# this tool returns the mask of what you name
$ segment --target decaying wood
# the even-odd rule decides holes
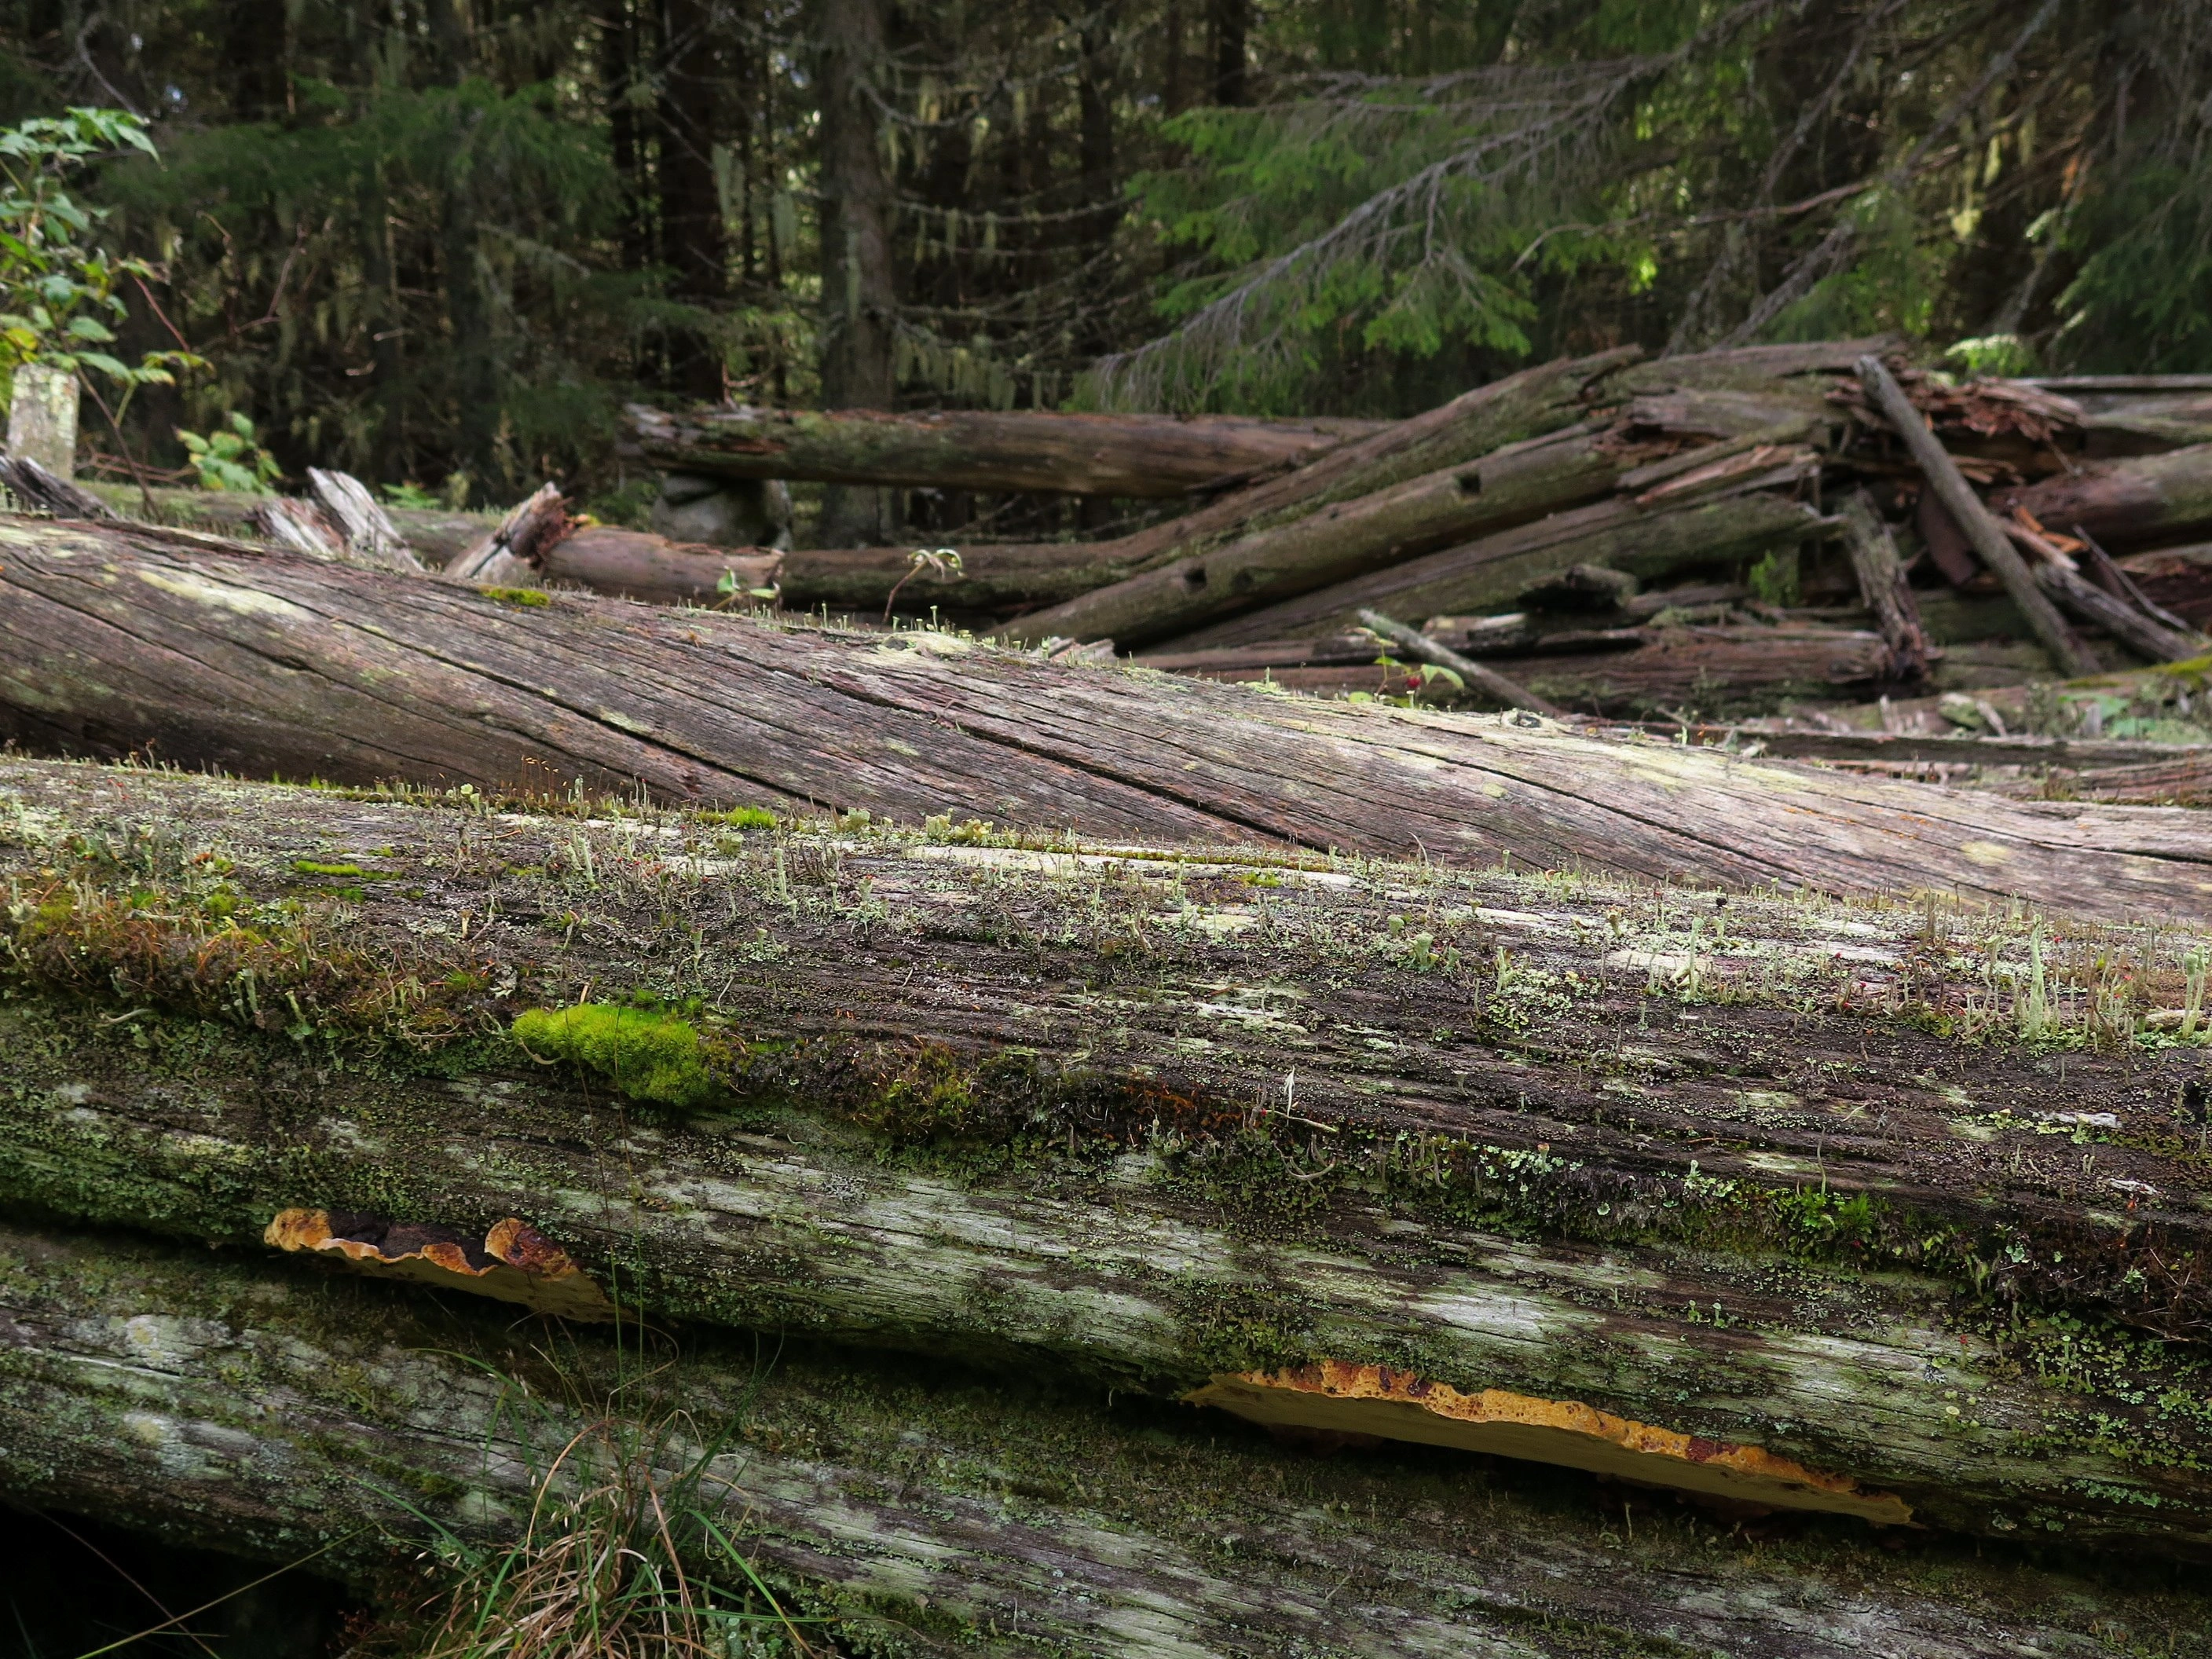
[[[628,412],[632,435],[647,459],[665,469],[714,476],[997,491],[1041,491],[1147,498],[1182,496],[1256,472],[1302,465],[1348,441],[1370,437],[1391,423],[1345,419],[1060,413],[1043,410],[946,410],[902,413],[863,410],[808,411],[751,408],[699,408],[672,412],[633,404]]]
[[[361,783],[392,778],[483,789],[637,791],[667,800],[864,808],[910,822],[945,812],[1162,842],[1254,838],[1484,866],[1499,860],[1741,884],[1778,881],[1853,892],[1929,886],[2131,915],[2212,910],[2202,837],[2158,813],[2054,815],[1989,800],[1586,739],[1551,725],[1325,706],[1121,669],[1065,666],[935,632],[854,634],[550,594],[539,602],[136,526],[103,526],[0,519],[0,736],[35,749],[109,756],[145,751],[182,764]]]
[[[2109,1628],[2179,1653],[2199,1638],[2212,1614],[2196,1590],[2087,1577],[2081,1560],[2026,1560],[1915,1538],[1901,1553],[1841,1527],[1737,1527],[1634,1492],[1517,1480],[1474,1458],[1301,1454],[1218,1426],[1213,1414],[989,1391],[977,1375],[786,1347],[765,1374],[755,1345],[692,1341],[651,1386],[590,1336],[548,1346],[540,1333],[287,1267],[77,1236],[0,1232],[0,1466],[12,1495],[204,1545],[211,1536],[283,1561],[333,1545],[319,1565],[368,1577],[386,1567],[382,1528],[405,1538],[422,1524],[398,1498],[476,1539],[511,1540],[530,1498],[522,1480],[588,1424],[591,1402],[612,1395],[641,1417],[681,1407],[689,1431],[653,1449],[679,1464],[723,1421],[738,1437],[705,1489],[788,1607],[836,1621],[802,1629],[844,1647],[921,1653],[1033,1652],[1261,1659],[1319,1643],[1389,1659],[1488,1652],[1553,1656],[1690,1643],[1734,1659],[1961,1659],[2094,1644]]]
[[[1885,640],[1872,632],[1820,626],[1688,623],[1656,627],[1590,629],[1529,635],[1508,647],[1492,638],[1474,641],[1478,648],[1495,648],[1512,664],[1512,677],[1529,692],[1583,714],[1639,717],[1688,708],[1715,714],[1750,705],[1753,712],[1768,711],[1778,700],[1871,694],[1891,684],[1892,660]],[[1316,666],[1241,660],[1263,654],[1294,658],[1293,641],[1270,648],[1237,647],[1144,659],[1176,672],[1235,683],[1268,680],[1285,690],[1339,696],[1354,692],[1401,696],[1419,691],[1434,697],[1436,688],[1375,666],[1353,666],[1343,658]]]
[[[559,489],[550,482],[508,512],[499,526],[445,566],[444,574],[453,580],[497,586],[526,586],[536,585],[536,566],[548,549],[569,532],[574,524]]]
[[[0,489],[4,489],[23,508],[75,519],[100,520],[117,516],[106,502],[72,480],[52,471],[33,456],[0,453]]]
[[[308,557],[328,561],[344,557],[347,550],[343,531],[319,503],[301,498],[269,496],[259,498],[247,523],[250,527],[278,546]]]
[[[1925,678],[1931,655],[1916,603],[1888,526],[1881,519],[1863,489],[1847,497],[1839,508],[1846,544],[1864,605],[1874,615],[1890,657],[1888,678],[1902,681]]]
[[[2112,548],[2135,548],[2161,540],[2174,541],[2212,528],[2212,444],[2203,444],[2166,453],[2118,460],[1996,494],[1991,503],[2000,514],[2023,507],[2042,524],[2069,534],[2079,530]]]
[[[2212,1229],[2188,1096],[2197,1051],[2136,1045],[2136,1025],[2185,1008],[2191,936],[1924,908],[1838,908],[1494,874],[993,848],[871,831],[738,836],[711,821],[507,817],[161,774],[9,763],[3,869],[14,892],[0,1022],[0,1198],[46,1213],[250,1246],[301,1206],[475,1236],[507,1217],[653,1316],[835,1335],[1178,1396],[1196,1386],[1255,1415],[1529,1455],[1778,1504],[2005,1535],[2025,1523],[2191,1554],[2212,1551],[2202,1378],[2117,1332],[2094,1373],[2072,1375],[2040,1309],[2066,1308],[2178,1339],[2212,1326]],[[684,1011],[689,1071],[505,1030],[521,1009],[563,1009],[626,987]],[[2037,1038],[2095,1032],[2060,1077]],[[1501,1441],[1455,1403],[1476,1399],[1524,1432]]]
[[[2097,626],[2151,662],[2179,662],[2202,656],[2212,645],[2203,635],[2171,627],[2147,614],[2142,608],[2087,580],[2067,565],[2055,562],[2039,562],[2033,573],[2035,581],[2077,618]]]
[[[1644,579],[1699,566],[1729,566],[1820,533],[1826,521],[1785,493],[1801,483],[1808,463],[1794,457],[1705,494],[1691,480],[1682,494],[1669,492],[1653,498],[1618,496],[1423,556],[1193,631],[1176,641],[1177,649],[1194,650],[1341,630],[1365,607],[1407,619],[1487,611],[1514,604],[1522,593],[1577,564],[1604,565]]]
[[[257,509],[268,498],[253,493],[155,486],[150,489],[157,523],[223,535],[235,535],[255,526]],[[441,568],[495,527],[500,515],[439,508],[383,508],[409,546],[427,567]],[[71,514],[66,516],[139,516],[143,502],[136,487],[94,483],[85,486],[107,510],[99,514]]]
[[[1860,360],[1859,377],[1868,396],[1907,448],[1933,493],[1983,562],[1997,578],[2063,671],[2073,676],[2096,672],[2099,665],[2059,614],[2005,534],[1879,357],[1870,355]]]
[[[1084,639],[1110,638],[1127,647],[1185,634],[1218,618],[1261,607],[1492,530],[1541,517],[1608,493],[1626,467],[1620,447],[1606,427],[1589,424],[1494,451],[1484,458],[1323,507],[1293,520],[1164,564],[1043,611],[1027,613],[999,631],[1024,643],[1057,635]]]
[[[770,549],[732,550],[672,542],[657,535],[611,526],[591,526],[574,530],[539,552],[535,573],[549,583],[572,585],[605,597],[629,599],[656,604],[745,608],[774,598],[784,556]]]
[[[1480,459],[1497,448],[1576,424],[1601,394],[1604,375],[1638,354],[1626,349],[1541,365],[1474,390],[1444,405],[1329,451],[1303,467],[1230,492],[1189,514],[1110,540],[1093,543],[963,546],[963,573],[949,578],[913,571],[910,547],[796,552],[787,558],[783,577],[787,601],[795,606],[878,613],[896,583],[907,609],[921,613],[935,605],[967,613],[1059,604],[1170,562],[1194,559],[1237,539],[1288,526],[1312,513]]]
[[[346,552],[361,561],[404,571],[420,570],[422,566],[385,510],[360,481],[349,474],[309,467],[308,475],[313,493],[343,534]]]

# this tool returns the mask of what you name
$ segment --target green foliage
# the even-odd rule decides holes
[[[109,210],[81,204],[65,185],[91,159],[128,148],[155,156],[143,119],[125,111],[76,107],[57,118],[34,118],[0,133],[0,369],[38,362],[70,374],[89,368],[127,386],[173,381],[173,370],[201,365],[188,351],[149,351],[133,366],[104,349],[118,342],[116,328],[128,318],[128,306],[118,289],[124,278],[151,278],[154,268],[143,259],[115,257],[97,246],[94,237]]]
[[[385,504],[390,507],[414,510],[434,510],[445,505],[441,497],[411,481],[380,487]]]
[[[594,1002],[556,1009],[528,1010],[517,1016],[510,1030],[514,1041],[535,1059],[565,1062],[606,1079],[629,1098],[643,1103],[680,1107],[708,1104],[721,1093],[708,1066],[708,1051],[694,1025],[655,1006]]]
[[[258,493],[280,477],[281,471],[274,457],[258,441],[253,422],[241,412],[231,412],[227,428],[218,428],[204,435],[179,428],[175,434],[185,449],[203,489]]]

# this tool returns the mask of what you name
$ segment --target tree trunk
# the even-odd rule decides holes
[[[2069,1370],[2055,1307],[2188,1342],[2212,1326],[2193,1047],[2093,1046],[2182,985],[2193,939],[1895,906],[1832,908],[1488,874],[1033,852],[852,830],[744,836],[714,821],[523,815],[20,761],[2,768],[15,824],[0,1060],[0,1199],[19,1210],[237,1244],[353,1239],[372,1267],[452,1239],[443,1284],[471,1288],[462,1240],[544,1229],[514,1273],[577,1306],[573,1269],[653,1317],[822,1334],[1222,1404],[1261,1419],[1505,1453],[1759,1503],[2001,1535],[2022,1523],[2196,1556],[2212,1553],[2212,1435],[2190,1361],[2112,1330],[2095,1370]]]
[[[895,394],[893,351],[898,295],[891,247],[893,193],[880,146],[879,84],[887,65],[888,0],[817,0],[820,130],[822,319],[821,402],[829,408],[889,410]],[[892,538],[887,501],[879,489],[833,490],[826,496],[818,538],[830,545],[882,543]]]
[[[647,459],[665,470],[717,476],[1007,491],[1045,491],[1152,498],[1176,497],[1258,471],[1304,465],[1352,440],[1369,438],[1393,423],[1332,419],[1289,420],[962,410],[897,415],[866,409],[812,412],[747,409],[672,413],[632,404],[630,428]]]
[[[1775,882],[1848,892],[1929,887],[2113,914],[2207,912],[2203,838],[2158,813],[2103,811],[2068,817],[1943,792],[1609,744],[1554,727],[1331,707],[1113,670],[1070,667],[931,632],[849,635],[554,595],[486,592],[138,527],[0,520],[0,738],[36,747],[362,784],[392,778],[482,789],[642,791],[665,800],[863,808],[910,822],[942,812],[1160,842],[1263,839],[1480,866],[1497,861],[1737,884]]]
[[[2138,547],[2162,541],[2174,541],[2212,529],[2212,443],[2164,453],[2121,460],[1996,494],[1991,504],[2000,514],[2023,507],[2049,531],[2071,536],[2079,529],[2099,542],[2115,547]]]
[[[1784,456],[1780,465],[1726,481],[1718,493],[1700,494],[1693,483],[1681,495],[1654,491],[1596,502],[1367,574],[1182,635],[1175,643],[1179,649],[1196,650],[1342,630],[1370,607],[1417,626],[1431,617],[1478,613],[1510,607],[1528,592],[1578,564],[1609,568],[1645,579],[1695,567],[1731,567],[1820,533],[1827,521],[1775,485],[1793,490],[1806,475],[1808,462]]]
[[[684,1409],[696,1437],[730,1423],[736,1440],[703,1487],[785,1604],[839,1621],[802,1627],[810,1639],[923,1653],[1054,1650],[1253,1659],[1317,1644],[1392,1659],[1448,1652],[1626,1651],[1686,1642],[1734,1659],[1974,1659],[1992,1650],[2064,1651],[2121,1626],[2151,1647],[2184,1651],[2212,1615],[2194,1585],[2107,1584],[2072,1561],[2027,1561],[1923,1540],[1905,1558],[1841,1530],[1792,1537],[1786,1548],[1743,1548],[1724,1526],[1627,1490],[1553,1489],[1469,1458],[1298,1454],[1185,1410],[989,1389],[974,1374],[783,1346],[765,1374],[754,1344],[688,1340],[669,1370],[641,1387],[635,1364],[587,1334],[562,1340],[554,1368],[536,1331],[289,1267],[81,1236],[0,1232],[0,1468],[15,1498],[94,1513],[190,1542],[216,1539],[285,1561],[330,1544],[323,1564],[367,1579],[390,1571],[389,1535],[419,1536],[423,1512],[475,1537],[511,1540],[532,1498],[525,1477],[574,1436],[591,1461],[592,1407],[611,1397],[641,1417]],[[698,1456],[697,1441],[641,1431],[637,1440],[673,1466]],[[1529,1649],[1533,1616],[1551,1635]]]
[[[671,292],[678,299],[709,310],[726,295],[726,287],[725,236],[714,155],[720,103],[710,9],[706,0],[660,0],[662,60],[659,105],[659,185],[664,258],[673,272]],[[718,398],[723,395],[723,370],[717,343],[707,332],[684,328],[672,342],[670,382],[673,387],[694,398]]]

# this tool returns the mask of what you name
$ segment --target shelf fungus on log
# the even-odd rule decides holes
[[[1850,1516],[1880,1525],[1911,1523],[1911,1507],[1893,1494],[1866,1491],[1850,1477],[1821,1474],[1759,1447],[1716,1441],[1622,1418],[1577,1401],[1546,1400],[1495,1388],[1470,1394],[1387,1365],[1326,1361],[1303,1367],[1218,1375],[1185,1397],[1190,1403],[1218,1407],[1263,1425],[1411,1442],[1555,1464],[1766,1508],[1813,1510]]]
[[[1313,1455],[1172,1403],[1005,1382],[1004,1374],[796,1341],[775,1346],[696,1330],[672,1352],[587,1328],[557,1337],[501,1310],[179,1243],[0,1224],[0,1483],[12,1500],[289,1563],[325,1549],[317,1568],[376,1581],[434,1524],[497,1549],[521,1538],[533,1504],[529,1472],[556,1461],[598,1476],[627,1474],[618,1447],[645,1446],[677,1471],[719,1448],[689,1499],[724,1526],[783,1603],[843,1650],[942,1656],[1066,1651],[1111,1659],[1267,1659],[1316,1650],[1385,1659],[1702,1651],[1741,1659],[1948,1659],[2100,1650],[2115,1629],[2150,1652],[2198,1652],[2212,1620],[2202,1582],[2165,1571],[2102,1572],[2076,1548],[2027,1553],[1916,1532],[1902,1551],[1828,1516],[1721,1522],[1687,1501],[1438,1450]]]
[[[0,963],[0,1204],[41,1215],[255,1247],[278,1210],[311,1206],[472,1232],[489,1218],[527,1216],[569,1260],[651,1319],[809,1334],[1176,1397],[1228,1374],[1382,1365],[1474,1399],[1495,1390],[1757,1453],[1892,1495],[1929,1527],[2212,1556],[2212,1407],[2192,1352],[2212,1322],[2212,1215],[2201,1155],[2203,1012],[2189,1013],[2195,934],[1925,901],[1863,904],[1285,854],[1001,843],[979,829],[795,828],[629,805],[606,819],[275,787],[135,769],[0,763],[0,874],[11,891]]]
[[[481,1295],[562,1317],[595,1322],[614,1320],[617,1310],[602,1289],[538,1229],[514,1217],[502,1218],[476,1239],[459,1229],[322,1209],[291,1206],[277,1212],[264,1232],[264,1242],[276,1249],[332,1257],[364,1273]]]

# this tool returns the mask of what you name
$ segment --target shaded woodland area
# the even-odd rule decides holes
[[[0,1659],[889,1659],[889,1656],[1844,1659],[2212,1653],[2212,6],[2046,0],[0,0]]]

